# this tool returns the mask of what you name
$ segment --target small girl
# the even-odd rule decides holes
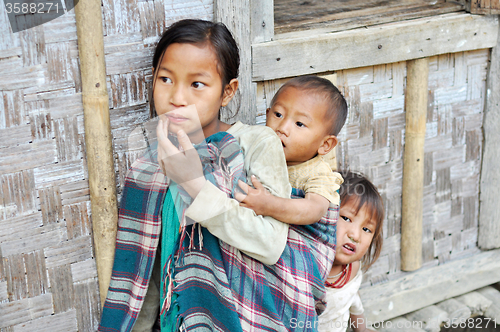
[[[222,24],[199,20],[182,20],[170,26],[159,41],[153,57],[153,98],[155,110],[160,119],[157,127],[158,145],[134,163],[126,177],[120,207],[113,272],[98,331],[157,331],[159,324],[160,331],[195,330],[239,331],[286,330],[292,319],[300,323],[293,331],[303,331],[316,322],[315,301],[321,294],[323,280],[328,272],[326,268],[333,260],[335,227],[338,211],[328,215],[320,230],[289,231],[288,225],[268,216],[257,216],[252,210],[241,207],[233,197],[239,179],[248,182],[254,174],[272,194],[281,197],[290,197],[291,191],[281,141],[269,127],[244,125],[240,122],[231,125],[220,121],[220,109],[228,104],[238,89],[239,52],[236,43],[228,29]]]
[[[362,270],[366,271],[376,260],[380,255],[383,240],[382,227],[384,216],[384,211],[382,199],[375,186],[362,175],[348,171],[342,174],[345,182],[340,187],[341,204],[340,209],[340,216],[337,226],[337,250],[333,266],[326,282],[327,290],[325,299],[326,303],[326,308],[320,303],[317,307],[318,311],[322,312],[319,318],[319,332],[345,332],[350,318],[354,332],[369,331],[363,314],[364,310],[358,293],[362,280]]]

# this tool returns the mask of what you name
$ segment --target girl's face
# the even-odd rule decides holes
[[[340,212],[340,217],[337,224],[337,250],[335,258],[334,265],[343,265],[358,261],[366,254],[372,241],[376,227],[376,222],[373,218],[372,210],[365,203],[356,214],[358,200],[356,196],[350,196],[346,201],[341,203]]]
[[[157,69],[157,75],[153,95],[156,111],[159,116],[165,115],[169,120],[169,132],[176,133],[181,129],[187,133],[192,142],[199,143],[206,137],[220,131],[221,123],[218,119],[220,106],[226,106],[234,94],[238,85],[237,80],[232,80],[225,88],[223,94],[222,80],[217,67],[217,60],[216,55],[208,43],[202,44],[185,44],[175,43],[168,46]]]

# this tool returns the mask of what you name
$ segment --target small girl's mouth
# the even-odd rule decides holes
[[[349,251],[354,253],[356,249],[355,245],[354,244],[346,243],[348,244],[344,244],[343,247],[347,249]]]

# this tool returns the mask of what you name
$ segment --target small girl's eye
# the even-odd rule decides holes
[[[368,233],[372,233],[372,232],[369,228],[365,227],[363,227],[363,231]]]
[[[165,83],[172,83],[172,80],[170,78],[166,77],[160,77],[160,80]]]
[[[296,125],[299,127],[305,127],[305,125],[301,122],[296,122]]]
[[[343,216],[341,216],[341,218],[348,222],[351,222],[350,218]]]
[[[198,82],[193,82],[192,85],[194,88],[199,89],[204,87],[205,85],[204,83]]]
[[[281,113],[277,112],[274,113],[277,118],[282,118],[283,116]]]

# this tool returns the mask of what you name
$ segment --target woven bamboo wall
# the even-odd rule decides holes
[[[73,11],[41,26],[17,33],[12,33],[6,12],[0,10],[0,94],[3,102],[0,102],[0,332],[36,331],[41,332],[97,331],[99,316],[99,299],[95,261],[93,255],[89,193],[85,155],[83,117],[75,19]],[[197,17],[211,20],[213,16],[213,0],[184,1],[180,0],[139,1],[135,0],[103,0],[104,38],[117,176],[120,182],[131,160],[135,159],[141,147],[131,146],[135,141],[132,130],[148,119],[149,109],[147,104],[153,44],[166,26],[179,19]]]
[[[482,133],[482,123],[489,49],[436,56],[429,59],[429,100],[426,129],[423,234],[423,257],[424,267],[446,262],[451,259],[477,252],[478,199]],[[406,62],[339,71],[328,76],[339,88],[346,98],[349,108],[348,120],[340,134],[337,158],[340,167],[359,171],[367,175],[378,187],[384,199],[386,214],[384,225],[384,244],[381,256],[366,274],[363,287],[400,276],[400,245],[402,174],[402,166],[405,130],[404,96],[406,76]],[[287,79],[259,83],[257,102],[259,111],[258,122],[265,123],[265,110],[275,92]]]

